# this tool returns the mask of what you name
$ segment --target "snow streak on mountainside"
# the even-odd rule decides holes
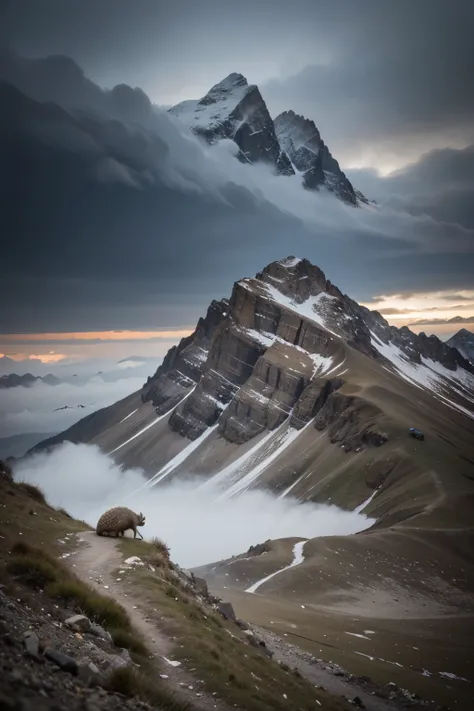
[[[270,264],[254,278],[244,278],[235,284],[230,300],[213,301],[193,333],[171,349],[154,375],[148,379],[138,398],[117,404],[117,412],[97,413],[95,432],[91,420],[84,420],[85,434],[81,440],[80,424],[61,438],[96,443],[124,464],[143,466],[150,476],[147,486],[160,486],[187,474],[200,477],[201,485],[222,499],[237,496],[248,489],[266,485],[283,496],[303,491],[311,495],[314,471],[311,457],[331,456],[343,474],[345,467],[340,456],[367,456],[359,461],[365,476],[377,449],[391,443],[391,437],[407,431],[409,410],[418,418],[426,408],[440,408],[441,417],[460,417],[471,424],[474,413],[474,367],[455,349],[435,338],[390,326],[381,315],[358,305],[329,281],[318,267],[303,259],[291,257]],[[401,455],[385,456],[376,476],[354,505],[368,499],[368,493],[380,487],[380,471],[393,469]],[[416,404],[422,391],[426,405]]]
[[[273,121],[257,86],[249,84],[241,74],[233,73],[217,84],[201,100],[187,100],[169,109],[169,113],[181,120],[198,135],[210,143],[226,138],[235,141],[240,150],[239,159],[250,163],[263,162],[271,165],[277,174],[287,175],[301,174],[304,187],[311,190],[327,189],[345,202],[354,206],[368,202],[364,196],[355,190],[322,140],[314,123],[291,111],[282,113]]]

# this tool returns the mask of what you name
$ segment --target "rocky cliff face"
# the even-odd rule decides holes
[[[275,133],[275,128],[269,112],[257,86],[248,84],[247,79],[240,74],[233,73],[217,84],[201,99],[197,101],[187,100],[169,109],[170,113],[181,120],[198,135],[210,143],[214,143],[221,139],[232,139],[240,149],[239,156],[240,160],[251,163],[263,162],[271,165],[277,174],[292,175],[294,171],[287,155],[282,151]]]
[[[345,202],[355,206],[362,202],[369,202],[361,193],[355,191],[351,183],[340,168],[338,162],[333,157],[324,142],[314,122],[303,117],[292,111],[286,111],[277,116],[274,121],[276,134],[282,148],[290,159],[295,170],[302,174],[304,187],[311,190],[318,190],[324,187]]]
[[[179,403],[197,384],[200,380],[209,354],[209,348],[215,333],[226,316],[228,308],[228,301],[224,299],[218,302],[214,300],[209,307],[206,316],[200,319],[193,334],[181,340],[178,346],[173,346],[168,352],[162,363],[153,376],[148,378],[147,383],[143,386],[142,397],[143,402],[151,401],[160,415],[167,412]]]
[[[347,441],[348,447],[381,444],[385,441],[383,433],[372,432],[371,426],[377,419],[375,410],[360,415],[364,404],[355,398],[348,398],[337,392],[345,382],[342,377],[327,378],[330,372],[343,374],[344,347],[349,347],[374,360],[392,365],[388,350],[399,351],[407,366],[418,367],[429,361],[448,371],[474,373],[474,369],[457,351],[433,336],[417,335],[405,328],[393,328],[377,313],[361,307],[330,282],[319,268],[304,259],[289,257],[270,264],[254,278],[245,278],[235,284],[229,301],[213,302],[205,318],[200,320],[195,332],[170,351],[155,375],[145,385],[142,397],[144,401],[151,400],[160,415],[174,408],[168,424],[172,430],[191,440],[203,436],[209,428],[216,427],[219,435],[230,442],[241,444],[266,431],[274,431],[287,420],[292,428],[299,429],[316,417],[315,428],[328,429],[333,441]],[[365,429],[357,427],[361,421],[367,425]]]
[[[464,328],[462,328],[445,343],[450,346],[457,349],[462,356],[473,364],[474,364],[474,333]]]

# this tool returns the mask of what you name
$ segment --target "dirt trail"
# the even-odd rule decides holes
[[[166,674],[169,678],[163,681],[175,692],[178,697],[189,702],[196,711],[230,711],[225,703],[202,690],[196,679],[182,666],[173,666],[166,661],[172,654],[173,642],[157,627],[155,622],[147,617],[144,610],[140,608],[140,601],[130,597],[130,588],[125,589],[121,581],[117,581],[116,571],[124,565],[123,557],[117,546],[117,540],[109,537],[99,537],[94,532],[88,531],[78,535],[79,545],[75,553],[68,560],[74,567],[75,574],[102,594],[111,597],[123,606],[127,612],[135,629],[141,634],[157,664],[157,674]]]

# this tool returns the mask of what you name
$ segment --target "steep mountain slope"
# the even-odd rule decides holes
[[[276,134],[282,148],[288,155],[295,169],[303,175],[303,184],[306,188],[314,190],[325,187],[346,202],[353,205],[368,201],[360,192],[356,192],[348,179],[341,170],[338,163],[333,157],[322,139],[314,122],[296,114],[292,110],[280,114],[274,120]]]
[[[474,333],[464,328],[462,328],[447,341],[449,345],[455,348],[468,360],[472,363],[474,363]]]
[[[170,113],[181,120],[198,135],[213,143],[224,138],[233,139],[240,149],[239,157],[242,161],[251,163],[262,161],[271,165],[277,174],[292,175],[294,171],[286,154],[282,152],[275,133],[274,125],[264,101],[257,86],[248,84],[247,79],[240,74],[233,73],[217,84],[201,99],[197,101],[191,100],[185,101],[169,109]]]
[[[356,192],[323,141],[314,123],[291,111],[282,113],[273,121],[257,85],[250,85],[242,74],[233,73],[217,84],[201,100],[187,100],[169,109],[169,113],[181,120],[196,134],[212,144],[224,138],[233,140],[240,149],[238,156],[241,161],[250,163],[263,162],[271,165],[277,174],[290,175],[301,172],[304,187],[311,190],[327,189],[345,202],[354,206],[369,202],[360,192]]]
[[[361,307],[328,281],[319,268],[304,260],[292,257],[270,264],[255,278],[236,282],[230,299],[212,303],[193,334],[171,349],[154,376],[150,377],[140,393],[78,422],[72,429],[39,445],[45,447],[66,439],[96,443],[124,464],[141,466],[151,475],[150,486],[190,473],[202,477],[202,485],[220,488],[223,496],[232,496],[253,486],[266,486],[282,495],[290,487],[297,497],[333,501],[352,509],[388,477],[411,477],[409,487],[417,487],[425,476],[426,460],[445,458],[462,470],[461,455],[465,460],[474,418],[474,368],[458,351],[434,337],[390,326],[379,314]],[[407,428],[414,425],[431,434],[443,430],[447,433],[414,456]],[[345,473],[349,465],[354,473],[349,482]]]

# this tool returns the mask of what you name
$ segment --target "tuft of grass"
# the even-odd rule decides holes
[[[40,487],[37,485],[26,482],[19,482],[18,487],[27,493],[28,496],[36,501],[36,502],[47,505],[46,497]]]
[[[20,582],[30,587],[43,589],[50,598],[61,600],[67,604],[71,604],[77,611],[87,616],[94,621],[108,628],[127,631],[131,631],[131,622],[124,608],[111,598],[102,595],[74,576],[67,567],[44,551],[22,541],[17,543],[11,548],[12,557],[7,564],[7,569],[9,573],[16,576]]]
[[[168,545],[164,541],[157,537],[155,537],[150,540],[150,544],[158,551],[165,560],[170,561],[170,550]]]
[[[49,597],[71,604],[81,613],[107,628],[123,629],[127,631],[131,629],[131,622],[126,612],[115,600],[101,595],[81,581],[71,577],[49,583],[44,590]]]
[[[16,556],[7,563],[6,569],[10,574],[18,577],[26,585],[35,589],[44,589],[46,585],[55,581],[57,576],[57,569],[48,560],[42,557],[35,558],[30,555],[21,555]]]
[[[149,652],[145,644],[135,632],[131,632],[123,629],[108,629],[111,635],[114,643],[118,648],[126,649],[133,654],[145,657],[149,655]]]
[[[186,702],[179,701],[155,678],[130,667],[123,667],[114,671],[110,677],[108,683],[109,689],[128,697],[136,697],[145,702],[153,705],[167,711],[187,711],[191,709],[190,705]]]

